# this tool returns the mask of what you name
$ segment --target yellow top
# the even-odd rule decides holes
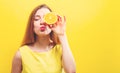
[[[21,54],[22,60],[22,64],[23,68],[22,73],[62,73],[62,60],[61,62],[62,51],[60,45],[57,45],[55,46],[50,50],[46,52],[35,52],[30,49],[27,45],[23,46],[19,48]]]

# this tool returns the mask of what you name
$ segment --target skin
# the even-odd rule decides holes
[[[51,31],[55,32],[57,34],[61,44],[62,48],[62,59],[63,67],[66,73],[76,73],[76,69],[75,62],[70,49],[67,38],[65,31],[66,27],[66,20],[65,15],[63,19],[62,17],[58,15],[58,21],[53,25],[46,25],[43,19],[43,16],[48,13],[51,12],[46,8],[42,8],[38,10],[35,15],[34,26],[34,32],[35,32],[37,36],[37,40],[34,44],[30,45],[28,45],[31,49],[32,50],[38,52],[45,52],[51,49],[52,49],[53,45],[49,45],[52,41],[50,39],[50,35],[49,35]],[[18,50],[15,55],[13,59],[12,68],[12,69],[11,73],[21,73],[22,69],[22,63],[21,56],[19,50]],[[41,27],[43,27],[44,26],[46,27],[45,31],[41,31],[40,28]]]

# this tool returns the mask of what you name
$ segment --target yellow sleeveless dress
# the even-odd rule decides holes
[[[25,46],[23,46],[19,48],[22,59],[22,66],[23,68],[22,73],[64,73],[63,69],[62,68],[62,63],[61,58],[62,54],[62,50],[60,46],[61,45],[57,45],[55,46],[50,50],[46,52],[35,52],[30,49],[26,44]]]

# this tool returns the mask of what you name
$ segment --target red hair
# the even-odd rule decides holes
[[[52,11],[47,5],[43,4],[38,6],[31,12],[31,13],[29,17],[29,19],[27,25],[25,34],[23,40],[21,44],[21,46],[26,45],[32,44],[36,42],[36,34],[34,32],[33,28],[34,28],[33,24],[34,18],[34,16],[38,9],[45,8],[49,9],[50,12],[52,12]],[[59,44],[60,44],[60,42],[57,35],[52,31],[50,34],[50,37],[53,42],[54,45]]]

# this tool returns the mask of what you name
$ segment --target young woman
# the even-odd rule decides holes
[[[52,11],[49,7],[44,4],[35,8],[32,12],[29,18],[29,19],[25,35],[24,39],[21,46],[17,52],[16,53],[13,59],[12,68],[12,73],[62,73],[62,68],[64,69],[65,73],[76,73],[76,69],[74,59],[70,50],[70,48],[67,39],[65,31],[66,21],[65,16],[63,19],[61,16],[57,15],[58,19],[56,23],[52,25],[48,25],[47,22],[46,24],[43,18],[45,14],[52,12]]]

